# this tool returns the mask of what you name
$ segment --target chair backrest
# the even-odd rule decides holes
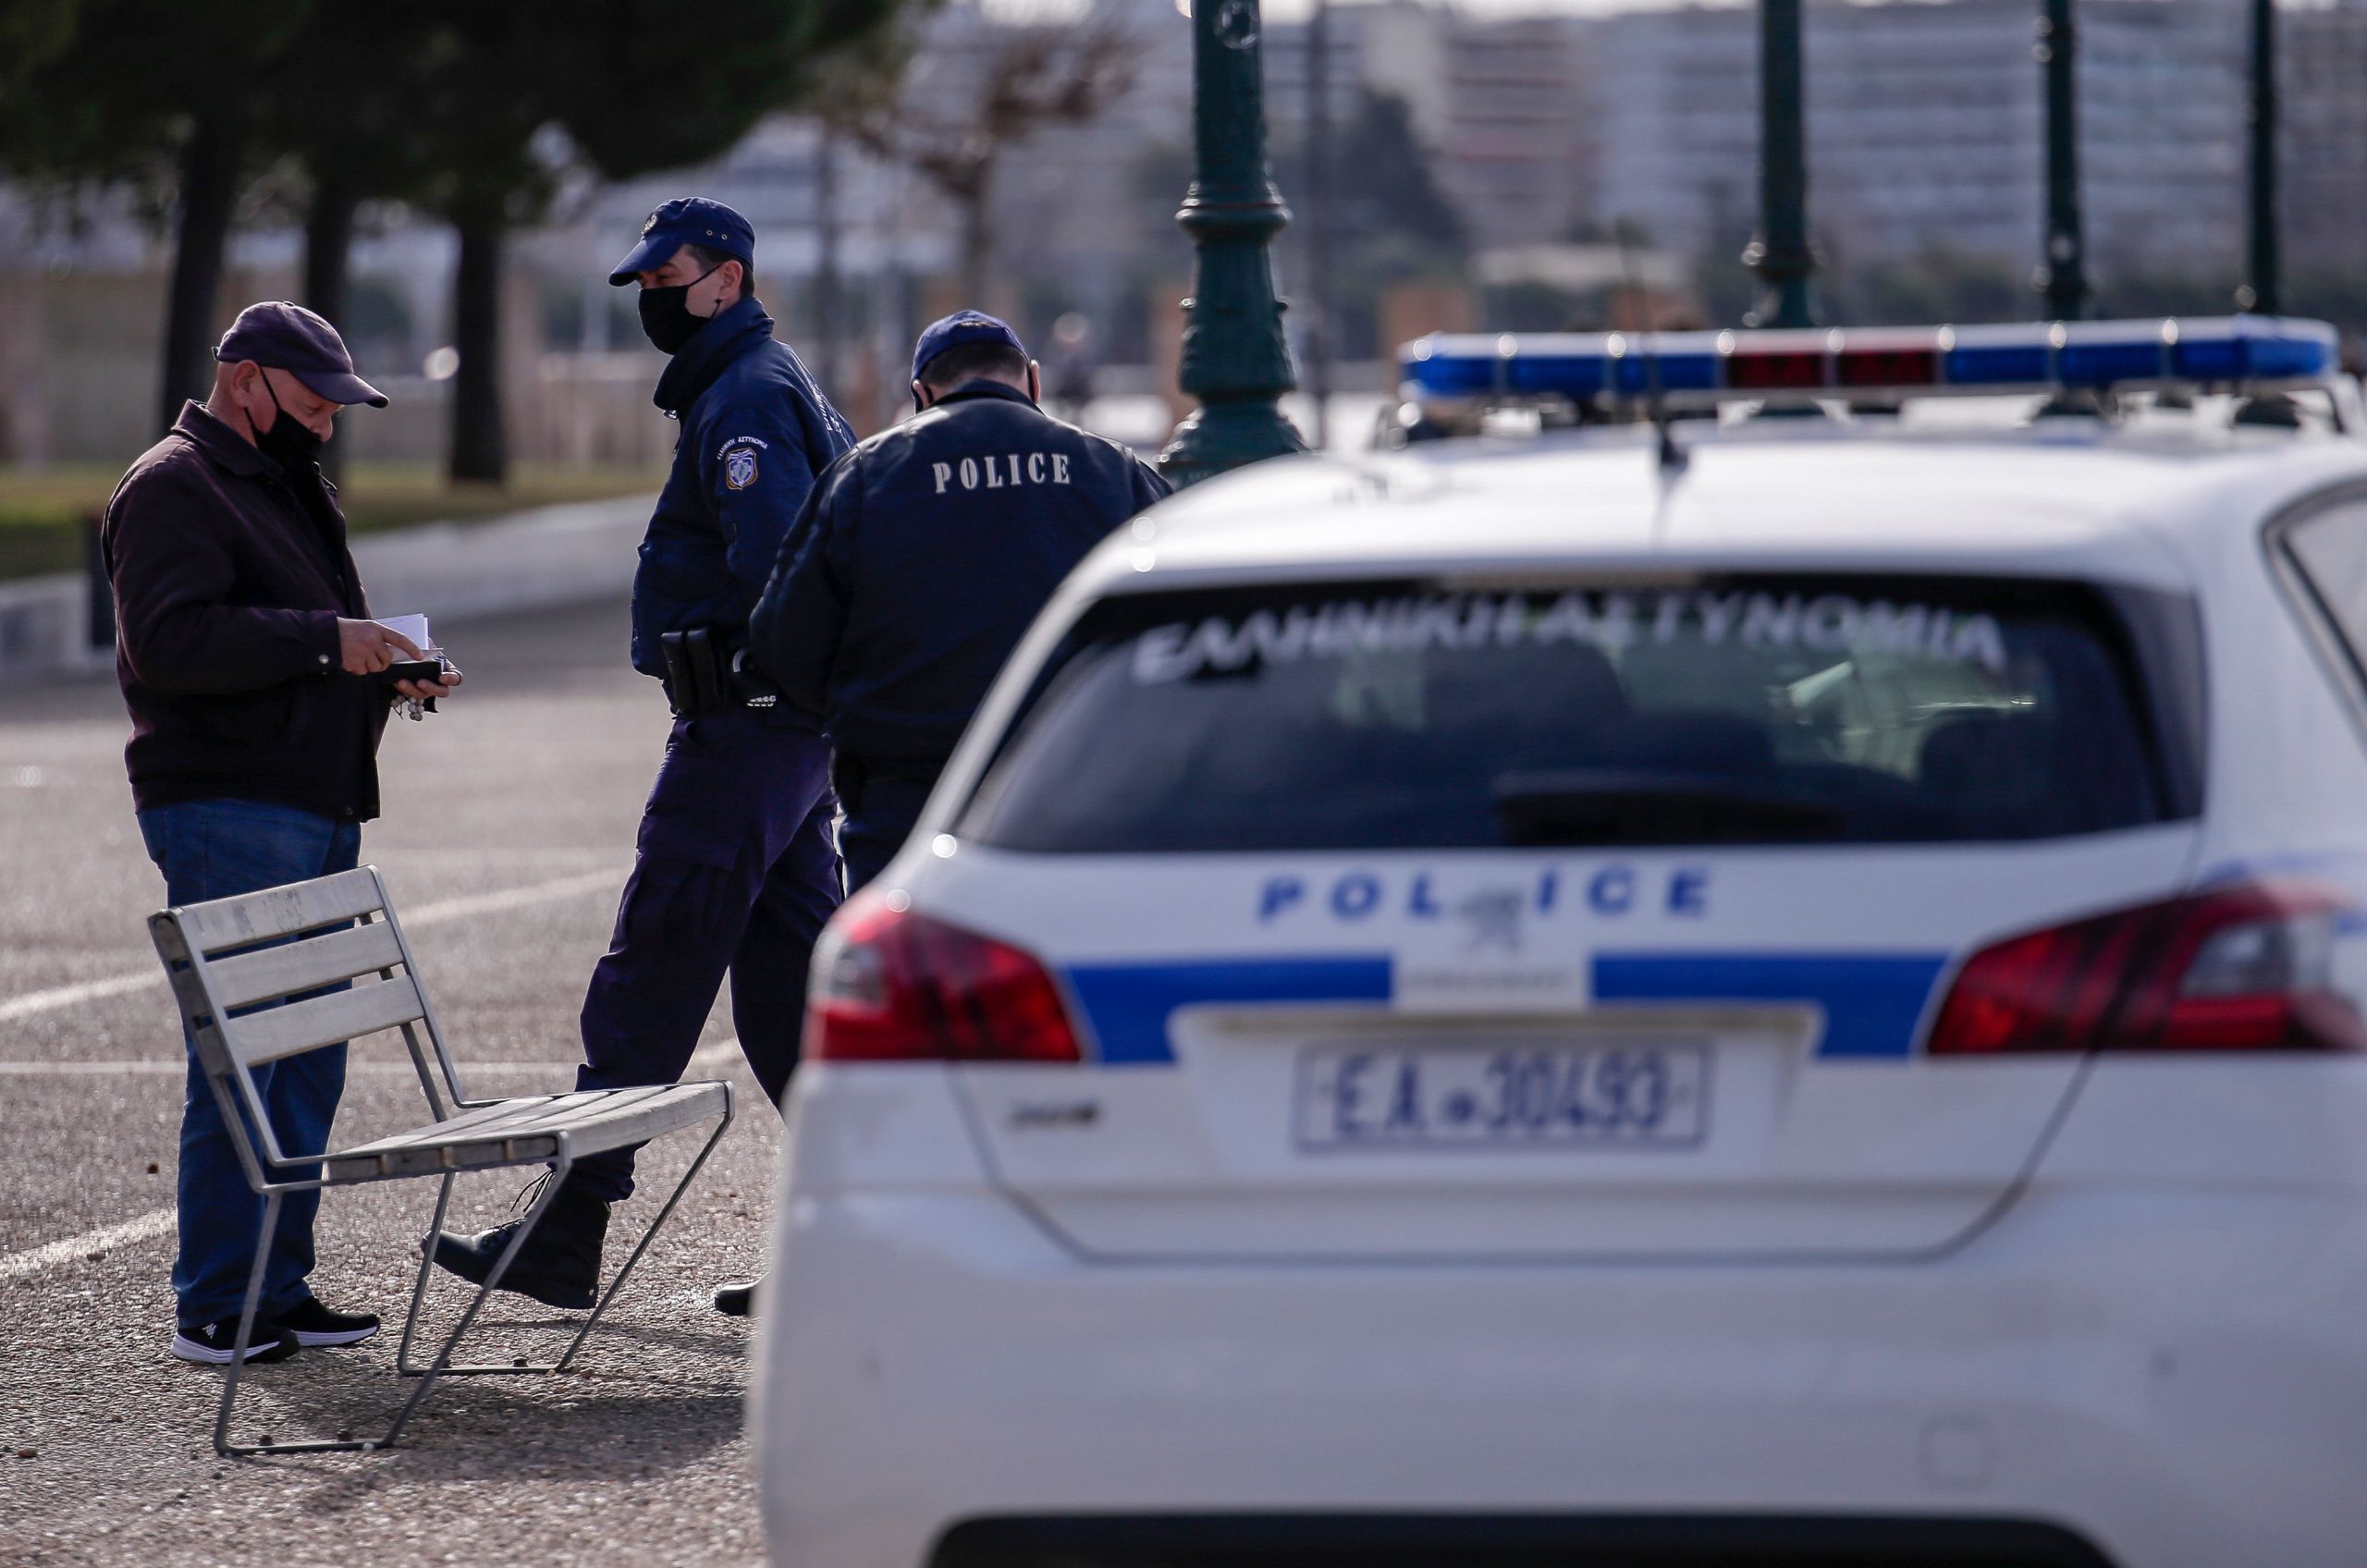
[[[223,1107],[251,1176],[262,1181],[246,1143],[249,1128],[260,1138],[264,1161],[276,1165],[309,1162],[329,1150],[282,1154],[251,1074],[252,1068],[383,1031],[400,1029],[436,1121],[450,1115],[438,1084],[456,1105],[464,1097],[376,868],[367,866],[318,878],[159,912],[148,923],[185,1022],[195,1037],[202,1066],[219,1095],[243,1102],[245,1119]]]

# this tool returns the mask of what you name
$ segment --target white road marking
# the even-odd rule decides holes
[[[623,875],[618,870],[603,870],[494,892],[462,896],[431,902],[408,912],[398,909],[397,915],[407,930],[485,913],[499,913],[571,897],[604,888],[622,888]],[[0,1001],[0,1024],[44,1012],[130,993],[151,986],[162,988],[166,983],[160,967],[153,967],[33,992]]]
[[[172,1233],[176,1227],[176,1208],[166,1207],[20,1252],[0,1256],[0,1283],[41,1273],[53,1268]],[[105,1063],[0,1063],[0,1074],[28,1076],[38,1071],[66,1075],[97,1075],[107,1070],[136,1072],[183,1072],[182,1063],[141,1060]],[[690,1060],[693,1068],[712,1068],[728,1064],[740,1055],[737,1036],[730,1036],[696,1050]],[[506,1061],[464,1067],[463,1072],[496,1072],[565,1067],[568,1063]],[[365,1064],[354,1071],[388,1071],[411,1073],[410,1063]]]
[[[0,1061],[0,1077],[93,1077],[161,1075],[180,1076],[186,1070],[185,1060],[164,1059],[122,1059],[103,1060]],[[456,1061],[465,1076],[481,1072],[546,1072],[573,1068],[573,1060],[542,1060]],[[691,1059],[691,1067],[709,1069],[729,1066],[741,1056],[736,1035],[699,1048]],[[411,1062],[407,1060],[350,1063],[348,1075],[384,1075],[408,1078],[416,1075]]]
[[[574,875],[524,887],[429,902],[408,913],[398,908],[396,914],[407,928],[440,923],[483,913],[502,912],[606,888],[621,891],[629,867],[619,867]]]
[[[158,1075],[181,1076],[186,1071],[186,1061],[163,1059],[129,1059],[109,1060],[48,1061],[0,1061],[0,1077],[97,1077]],[[566,1070],[575,1063],[555,1060],[545,1061],[481,1061],[461,1064],[468,1073]],[[379,1075],[410,1078],[415,1076],[413,1065],[407,1060],[399,1061],[350,1063],[348,1077]]]
[[[143,971],[38,991],[0,1003],[0,1023],[12,1022],[22,1017],[135,991],[152,984],[161,986],[165,982],[160,971]]]
[[[128,1220],[93,1230],[24,1251],[0,1256],[0,1282],[16,1280],[123,1246],[153,1239],[172,1232],[176,1226],[176,1209],[168,1207],[148,1212]]]

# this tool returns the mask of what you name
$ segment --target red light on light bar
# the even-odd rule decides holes
[[[1838,386],[1855,387],[1896,387],[1937,386],[1939,379],[1940,356],[1936,349],[1845,349],[1836,355],[1836,382]]]
[[[1785,350],[1782,351],[1740,351],[1729,356],[1726,365],[1726,384],[1733,389],[1816,390],[1826,386],[1825,355],[1820,351]]]

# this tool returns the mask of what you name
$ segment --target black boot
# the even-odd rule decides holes
[[[754,1280],[723,1286],[715,1292],[713,1301],[716,1309],[725,1315],[744,1317],[752,1315],[757,1292],[764,1280],[760,1276]]]
[[[586,1310],[595,1304],[609,1205],[563,1184],[502,1277],[498,1289],[521,1293],[552,1307]],[[524,1220],[520,1219],[470,1236],[439,1231],[433,1240],[433,1261],[438,1266],[474,1283],[483,1283]]]

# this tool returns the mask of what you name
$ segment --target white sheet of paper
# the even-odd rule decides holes
[[[423,614],[377,618],[377,623],[406,637],[423,652],[433,646],[430,636],[428,618]]]

